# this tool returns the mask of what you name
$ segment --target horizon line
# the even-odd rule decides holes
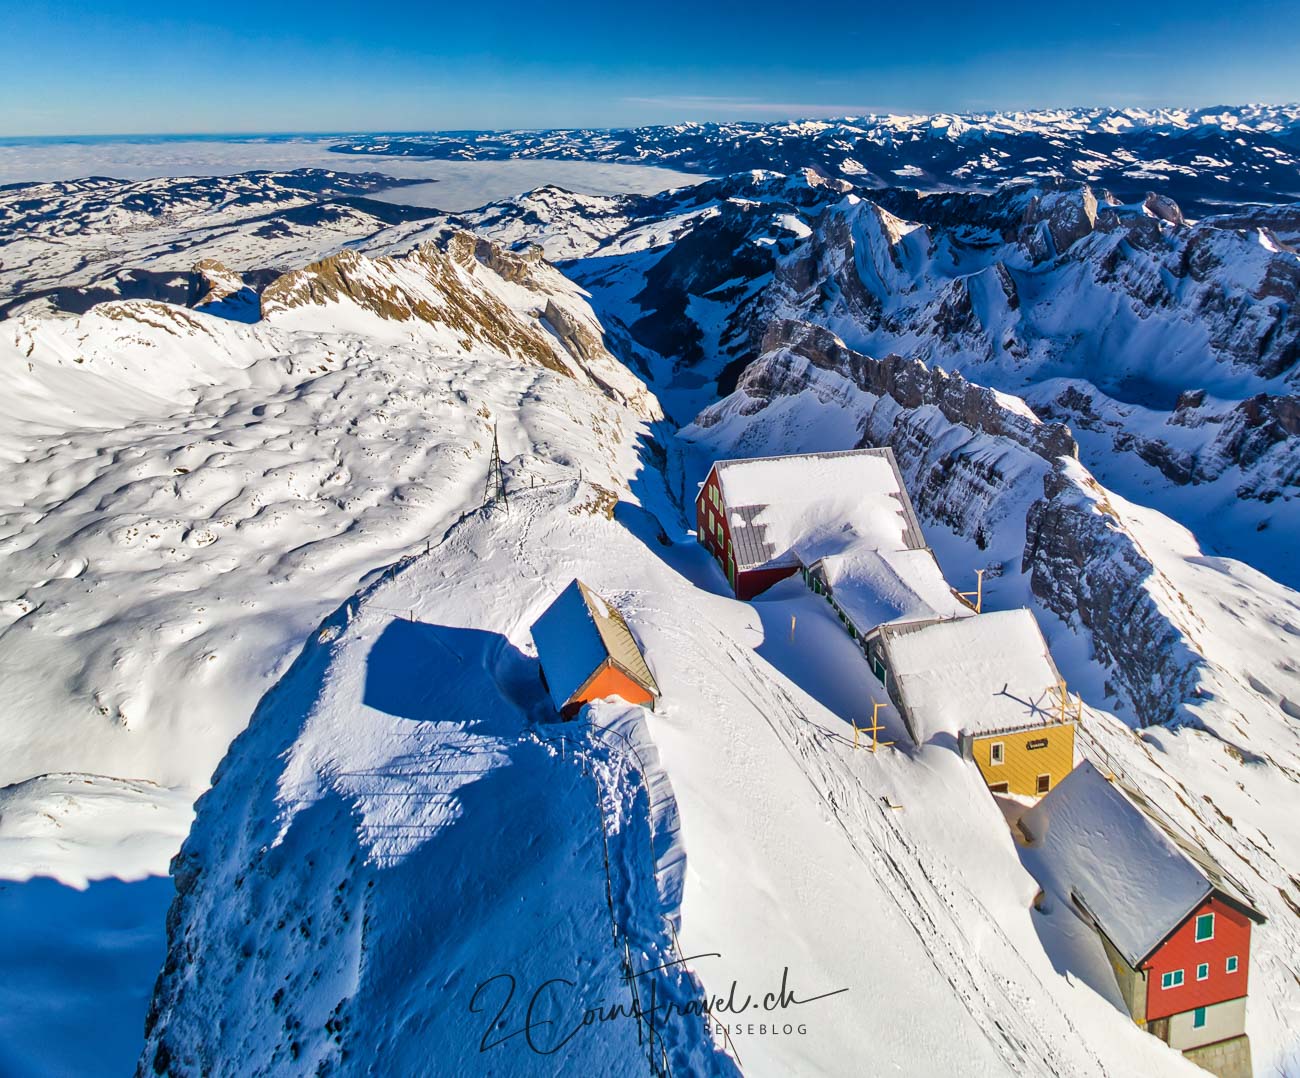
[[[825,123],[866,119],[952,116],[956,118],[1081,111],[1146,112],[1180,110],[1190,112],[1246,108],[1300,109],[1300,100],[1289,102],[1254,101],[1193,106],[1184,104],[1139,106],[1103,104],[1048,106],[970,110],[922,110],[870,111],[818,116],[793,114],[769,119],[686,119],[653,123],[605,125],[471,127],[388,129],[176,131],[151,131],[98,133],[64,132],[41,134],[0,134],[0,143],[28,140],[150,139],[329,138],[392,136],[574,132],[582,131],[609,132],[680,126],[701,126],[726,123],[756,125],[783,123]]]

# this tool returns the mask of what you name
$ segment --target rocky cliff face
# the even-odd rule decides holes
[[[1043,497],[1031,504],[1026,517],[1026,543],[1022,565],[1037,599],[1066,623],[1089,632],[1096,656],[1113,670],[1113,681],[1131,701],[1142,725],[1173,722],[1183,718],[1182,704],[1200,694],[1198,685],[1204,673],[1204,660],[1184,628],[1195,617],[1183,598],[1122,525],[1103,488],[1078,463],[1061,458],[1043,478]]]
[[[1153,415],[1145,409],[1115,402],[1085,383],[1075,382],[1034,391],[1029,396],[1039,416],[1068,420],[1076,429],[1102,435],[1116,453],[1132,453],[1178,486],[1227,484],[1235,498],[1271,504],[1300,485],[1300,400],[1297,396],[1261,394],[1236,402],[1212,398],[1202,389],[1181,392],[1172,411]]]
[[[1088,375],[1137,367],[1159,376],[1160,363],[1138,353],[1160,339],[1168,351],[1189,352],[1195,336],[1206,359],[1230,372],[1249,372],[1262,379],[1293,378],[1300,353],[1300,323],[1293,314],[1300,291],[1300,258],[1257,228],[1229,228],[1214,220],[1187,225],[1173,200],[1152,193],[1141,205],[1127,206],[1084,185],[1060,182],[1007,188],[991,196],[958,194],[917,199],[914,193],[882,194],[880,203],[850,196],[827,211],[808,238],[779,269],[765,308],[776,316],[799,316],[828,325],[878,351],[899,346],[939,362],[990,367],[1022,371],[1051,365]],[[1112,332],[1104,350],[1082,335],[1087,327],[1095,338],[1099,324],[1139,328],[1150,335],[1130,342]],[[1177,372],[1165,369],[1163,375],[1176,384]]]
[[[451,337],[463,349],[479,346],[513,355],[568,376],[593,382],[613,398],[642,410],[648,420],[662,415],[643,385],[605,349],[602,330],[578,290],[532,249],[520,255],[468,233],[455,232],[443,247],[425,242],[403,255],[372,258],[350,249],[275,279],[261,294],[261,317],[271,323],[295,320],[295,312],[326,307],[352,309],[386,322],[419,324]]]
[[[1300,257],[1283,238],[1291,218],[1275,209],[1188,222],[1169,195],[1152,191],[1131,203],[1077,181],[1043,179],[1007,184],[991,194],[960,192],[925,194],[901,188],[844,194],[838,185],[744,173],[621,207],[627,221],[568,268],[593,294],[593,305],[607,326],[624,326],[665,388],[682,370],[728,394],[745,365],[759,355],[768,322],[789,318],[824,325],[866,354],[908,354],[1022,396],[1035,382],[1071,378],[1122,404],[1138,404],[1168,416],[1181,391],[1198,388],[1225,402],[1293,393],[1300,356]],[[551,217],[535,236],[554,243],[561,224]],[[533,235],[515,219],[506,233],[517,242]],[[709,403],[702,392],[692,412]]]

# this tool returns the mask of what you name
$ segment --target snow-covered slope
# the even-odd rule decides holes
[[[427,542],[480,499],[496,427],[513,483],[549,483],[559,461],[582,459],[594,506],[612,501],[609,490],[638,467],[638,440],[660,413],[645,388],[604,350],[600,329],[575,287],[543,262],[510,255],[468,236],[453,237],[445,253],[426,244],[403,258],[370,260],[351,254],[286,275],[267,288],[265,317],[251,325],[153,300],[104,303],[76,318],[19,317],[3,322],[0,356],[8,391],[0,405],[0,448],[7,470],[0,534],[0,667],[6,688],[0,750],[6,877],[50,876],[79,888],[106,875],[131,880],[162,872],[190,824],[192,804],[267,687],[284,671],[303,634],[371,572]],[[65,988],[55,981],[34,1016],[10,1010],[0,1024],[21,1046],[9,1062],[20,1070],[59,1073],[64,1056],[24,1054],[56,1028]],[[118,918],[115,894],[60,926],[69,953],[103,946],[103,918]],[[131,1028],[114,1038],[134,1054]],[[71,910],[51,903],[52,917]]]
[[[1,781],[15,782],[46,771],[91,771],[200,790],[264,686],[284,665],[287,646],[372,568],[421,543],[480,497],[491,431],[499,412],[541,404],[535,428],[504,445],[523,473],[545,480],[547,464],[531,455],[555,436],[550,424],[566,416],[601,444],[632,444],[626,417],[652,421],[659,416],[652,397],[603,348],[598,327],[572,285],[543,263],[523,261],[461,236],[446,254],[426,245],[399,261],[351,255],[282,277],[267,290],[267,318],[251,327],[162,303],[131,301],[101,305],[76,320],[10,319],[1,348],[9,391],[3,404],[3,452],[11,470],[5,510],[1,654],[10,712],[52,718],[4,723]],[[593,463],[589,481],[609,485],[605,470]]]

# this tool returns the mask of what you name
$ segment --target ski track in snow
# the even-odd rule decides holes
[[[906,838],[877,794],[868,788],[861,773],[844,755],[844,747],[853,745],[842,733],[832,733],[807,716],[785,689],[759,669],[753,656],[719,635],[718,643],[736,666],[749,676],[730,680],[738,690],[759,685],[764,691],[752,700],[846,836],[855,853],[879,881],[881,893],[891,895],[935,967],[1005,1059],[1009,1070],[1018,1073],[1031,1065],[1037,1072],[1057,1074],[1105,1074],[1100,1061],[1093,1055],[1085,1068],[1057,1051],[1053,1039],[1043,1046],[1045,1012],[1035,1006],[1035,993],[1015,990],[1013,983],[990,970],[979,955],[962,946],[972,914],[980,923],[994,927],[1006,955],[1017,956],[1016,944],[996,927],[996,921],[950,867]],[[1062,1015],[1068,1034],[1086,1044],[1066,1015]],[[1038,977],[1021,962],[1023,972],[1036,982]],[[992,1005],[994,999],[1004,1002],[1003,1008]]]

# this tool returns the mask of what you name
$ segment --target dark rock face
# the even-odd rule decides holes
[[[689,365],[703,359],[701,328],[687,315],[692,297],[711,296],[730,280],[753,280],[771,272],[775,261],[773,249],[754,243],[755,235],[764,226],[758,215],[746,208],[725,204],[721,212],[685,234],[644,274],[645,286],[632,300],[644,314],[629,325],[631,335],[639,343],[678,363]]]
[[[1151,591],[1162,588],[1168,603],[1177,593],[1120,524],[1101,487],[1082,470],[1060,461],[1044,479],[1044,496],[1030,507],[1026,522],[1026,544],[1022,567],[1029,576],[1034,594],[1063,620],[1089,630],[1097,656],[1112,668],[1114,677],[1132,702],[1142,726],[1179,720],[1182,702],[1195,695],[1204,660],[1189,644],[1189,639],[1154,599]]]
[[[260,319],[261,311],[256,282],[265,275],[237,273],[214,259],[204,259],[196,263],[191,273],[187,306],[202,310],[206,313],[250,323]]]
[[[1235,404],[1212,400],[1203,388],[1181,391],[1164,427],[1203,431],[1200,440],[1189,449],[1186,434],[1172,428],[1163,436],[1161,426],[1147,426],[1140,430],[1128,430],[1114,408],[1100,404],[1098,396],[1078,385],[1069,385],[1037,409],[1043,418],[1066,418],[1078,428],[1109,433],[1116,452],[1132,452],[1177,485],[1214,483],[1235,470],[1235,496],[1268,503],[1300,487],[1300,397],[1259,394]]]
[[[878,360],[853,351],[827,329],[807,323],[780,320],[769,325],[761,347],[765,354],[784,349],[821,369],[843,374],[858,388],[872,395],[889,398],[904,410],[929,405],[936,406],[947,421],[990,435],[1009,438],[1049,462],[1060,456],[1078,458],[1078,447],[1068,427],[1060,423],[1039,423],[1031,416],[1011,409],[991,390],[918,361],[893,355]],[[771,370],[756,366],[743,376],[739,387],[757,401],[770,401],[778,387],[770,384]]]
[[[1065,252],[1077,242],[1092,233],[1097,221],[1097,200],[1090,187],[1077,187],[1060,183],[1055,188],[1033,195],[1024,213],[1021,234],[1022,242],[1032,246],[1036,234],[1041,235],[1040,224],[1044,226],[1052,245],[1051,251],[1045,253],[1044,257]]]

